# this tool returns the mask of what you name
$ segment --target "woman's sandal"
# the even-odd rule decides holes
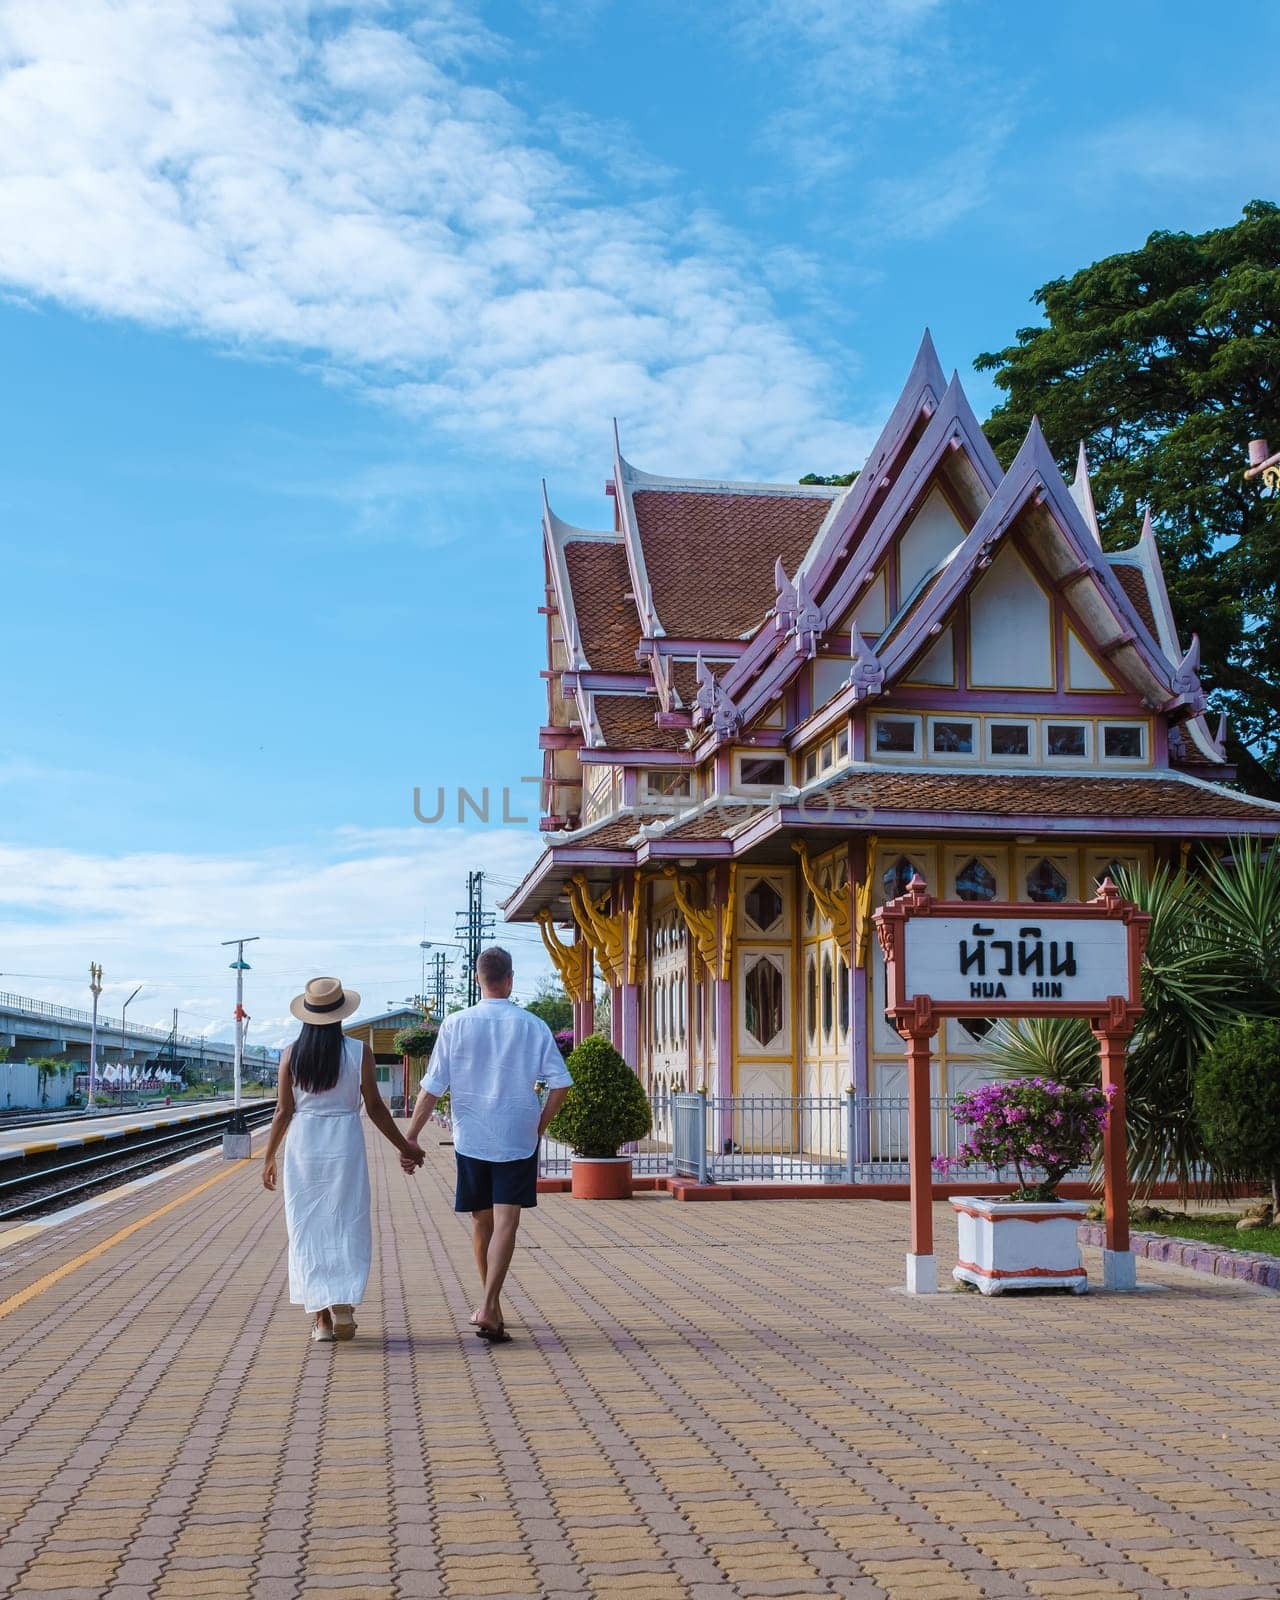
[[[312,1326],[310,1337],[313,1342],[335,1342],[337,1337],[333,1327],[315,1321]]]
[[[496,1327],[480,1323],[475,1325],[475,1331],[481,1339],[494,1344],[499,1343],[512,1342],[512,1338],[505,1328],[505,1324],[500,1324]]]
[[[330,1313],[335,1339],[346,1342],[353,1339],[358,1325],[354,1318],[354,1308],[350,1305],[336,1305],[330,1308]]]

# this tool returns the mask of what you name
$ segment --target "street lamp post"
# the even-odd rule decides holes
[[[127,1048],[127,1036],[126,1032],[127,1008],[142,990],[139,984],[123,1003],[121,1009],[121,1038],[122,1054]],[[123,1089],[123,1073],[119,1081],[118,1103],[122,1103]]]
[[[102,965],[90,962],[90,988],[92,996],[92,1013],[88,1088],[86,1100],[86,1111],[91,1112],[94,1106],[97,1072],[97,1030],[99,998],[102,991]]]
[[[243,981],[245,971],[250,970],[243,956],[244,946],[251,942],[257,942],[258,936],[222,941],[224,946],[236,945],[236,960],[230,964],[236,975],[235,1036],[234,1055],[233,1108],[223,1137],[224,1159],[247,1159],[251,1151],[251,1136],[242,1107],[242,1080],[245,1012],[243,1006]]]

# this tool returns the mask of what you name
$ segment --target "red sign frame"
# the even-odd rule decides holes
[[[1108,877],[1091,901],[1080,903],[973,902],[936,900],[917,873],[904,894],[876,910],[873,918],[886,966],[887,987],[886,1016],[907,1044],[911,1215],[911,1252],[908,1257],[908,1290],[931,1293],[936,1287],[932,1235],[931,1041],[943,1017],[1085,1017],[1100,1044],[1102,1086],[1113,1094],[1108,1122],[1103,1138],[1103,1167],[1106,1219],[1103,1281],[1117,1287],[1131,1287],[1134,1280],[1128,1221],[1128,1185],[1124,1085],[1126,1046],[1141,1013],[1141,967],[1152,918],[1121,897]],[[1127,961],[1122,992],[1080,1000],[973,999],[936,1001],[926,993],[907,994],[906,927],[913,918],[945,916],[968,919],[979,918],[1120,921],[1126,928]]]

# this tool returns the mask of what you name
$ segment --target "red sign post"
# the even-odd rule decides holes
[[[875,911],[874,920],[887,971],[886,1015],[906,1042],[908,1067],[911,1248],[907,1258],[907,1290],[912,1293],[936,1293],[932,1211],[931,1041],[943,1017],[972,1018],[1084,1016],[1100,1043],[1102,1086],[1114,1092],[1102,1147],[1105,1207],[1104,1287],[1135,1288],[1136,1276],[1129,1238],[1124,1086],[1126,1045],[1142,1012],[1140,974],[1150,917],[1122,898],[1108,878],[1090,902],[1043,904],[935,900],[917,874],[905,894]]]

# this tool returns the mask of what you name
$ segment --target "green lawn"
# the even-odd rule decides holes
[[[1216,1246],[1245,1251],[1280,1256],[1280,1227],[1274,1226],[1241,1232],[1235,1228],[1236,1214],[1206,1214],[1188,1214],[1171,1221],[1151,1221],[1134,1224],[1143,1231],[1202,1241]]]

